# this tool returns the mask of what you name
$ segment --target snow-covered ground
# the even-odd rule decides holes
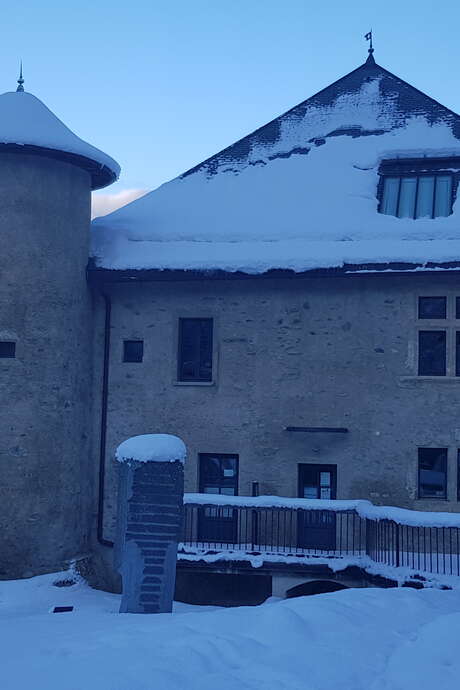
[[[62,573],[18,581],[0,582],[0,687],[4,690],[416,690],[453,690],[459,685],[460,591],[417,590],[407,588],[350,590],[289,600],[271,600],[262,606],[227,609],[177,604],[174,614],[154,615],[118,614],[119,596],[90,589],[83,581],[69,587],[57,588],[52,583],[70,576]],[[51,613],[53,606],[75,606],[72,613]]]

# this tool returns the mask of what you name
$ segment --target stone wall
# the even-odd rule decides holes
[[[92,306],[85,275],[88,253],[90,210],[90,179],[88,173],[70,164],[33,155],[1,153],[0,161],[0,340],[16,341],[16,358],[0,358],[1,413],[0,418],[0,577],[19,577],[59,569],[69,559],[85,553],[88,548],[88,533],[92,518],[92,473],[90,451],[91,434]]]
[[[460,421],[458,415],[460,378],[447,377],[434,379],[417,377],[417,296],[460,295],[455,274],[396,274],[270,279],[214,280],[120,284],[107,286],[113,299],[108,414],[107,479],[104,537],[112,538],[117,477],[111,459],[118,443],[131,435],[161,432],[181,435],[189,451],[185,473],[186,491],[198,491],[198,453],[234,453],[239,455],[239,493],[249,495],[253,481],[259,482],[260,494],[298,495],[298,463],[322,463],[338,465],[337,498],[367,498],[374,502],[427,510],[458,510],[456,452],[460,445]],[[211,385],[180,384],[176,381],[178,317],[214,317],[214,380]],[[417,450],[417,446],[449,447],[448,501],[417,500]],[[122,362],[123,339],[144,339],[143,363]],[[347,427],[349,434],[315,434],[286,432],[285,426]],[[98,363],[102,355],[103,303],[97,313]]]

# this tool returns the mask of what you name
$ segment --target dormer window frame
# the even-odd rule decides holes
[[[403,158],[383,160],[379,168],[379,180],[377,189],[378,207],[378,212],[387,215],[399,218],[420,219],[434,219],[452,215],[454,203],[456,199],[458,186],[460,179],[460,157],[452,157],[432,158],[425,157],[421,158]],[[436,178],[433,189],[433,198],[431,215],[422,215],[417,218],[417,208],[420,182],[421,178],[440,177],[445,177],[450,176],[451,182],[449,205],[449,212],[445,215],[436,214]],[[414,209],[412,215],[400,215],[400,205],[402,181],[406,178],[416,178],[416,186],[413,204]],[[398,195],[396,203],[396,213],[385,213],[383,208],[385,180],[389,178],[399,178]]]

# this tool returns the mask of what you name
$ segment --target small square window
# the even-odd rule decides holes
[[[124,340],[123,361],[125,362],[138,363],[143,361],[143,354],[144,344],[143,340]]]
[[[446,312],[447,298],[435,296],[436,297],[419,297],[419,306],[418,319],[446,319]]]
[[[0,341],[0,358],[15,358],[16,344],[14,341]]]
[[[418,448],[418,468],[419,498],[437,498],[443,499],[447,498],[447,448]]]

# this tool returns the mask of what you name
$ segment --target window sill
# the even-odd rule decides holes
[[[173,384],[175,386],[183,386],[187,387],[190,386],[207,387],[211,387],[215,385],[215,381],[174,381]]]
[[[455,384],[456,383],[460,384],[460,376],[400,376],[398,380],[402,383],[423,382],[435,382]]]
[[[431,497],[426,496],[428,497],[419,497],[415,499],[415,501],[419,501],[424,503],[428,501],[432,502],[433,503],[441,502],[445,503],[450,501],[450,499],[446,497],[435,497],[429,496]]]

